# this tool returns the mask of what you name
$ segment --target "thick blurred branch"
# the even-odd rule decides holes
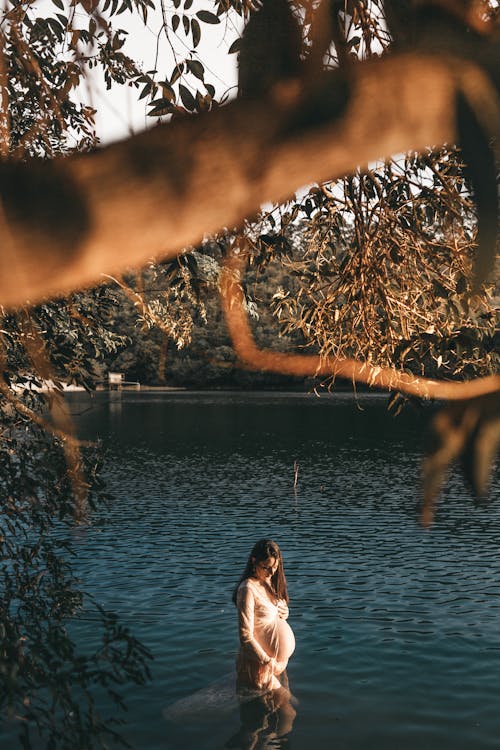
[[[177,120],[85,156],[74,156],[54,162],[0,163],[0,192],[3,206],[0,215],[0,303],[8,307],[36,301],[99,282],[102,273],[118,274],[155,256],[171,257],[224,226],[236,227],[265,201],[283,201],[304,184],[336,178],[374,160],[407,150],[418,150],[456,140],[455,100],[465,81],[482,98],[492,88],[486,76],[472,64],[437,56],[411,53],[360,64],[349,74],[349,97],[340,113],[335,92],[347,85],[339,71],[328,72],[312,93],[301,90],[301,84],[275,87],[268,98],[256,101],[235,101],[228,106],[197,117]]]

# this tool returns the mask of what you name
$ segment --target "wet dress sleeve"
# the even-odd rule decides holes
[[[254,623],[255,603],[254,596],[249,587],[244,585],[239,588],[237,595],[238,618],[240,643],[244,648],[253,652],[257,658],[259,662],[266,664],[271,662],[271,658],[259,644],[254,635]]]

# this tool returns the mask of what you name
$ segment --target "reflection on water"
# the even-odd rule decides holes
[[[231,736],[223,744],[223,748],[241,748],[241,750],[253,750],[278,749],[288,747],[288,739],[293,727],[296,711],[297,700],[291,694],[286,670],[280,677],[283,687],[273,691],[262,691],[236,688],[235,672],[224,676],[208,686],[178,700],[164,709],[162,713],[172,731],[177,727],[190,727],[211,722],[212,728],[215,721],[222,727],[234,725],[234,717],[239,716],[239,730],[231,732]]]
[[[101,436],[107,449],[106,474],[115,499],[110,507],[97,513],[92,526],[75,536],[76,564],[85,586],[102,604],[115,610],[155,654],[152,684],[128,690],[127,738],[140,750],[210,750],[231,747],[276,747],[287,738],[295,750],[397,750],[484,750],[498,747],[498,705],[500,698],[500,508],[497,483],[490,504],[474,507],[458,476],[453,475],[443,497],[433,529],[422,531],[416,517],[420,464],[422,416],[414,411],[395,421],[385,413],[385,399],[363,397],[357,406],[348,396],[325,399],[295,395],[187,394],[170,395],[123,393],[121,403],[100,396],[93,401],[94,408],[76,419],[80,435],[86,438]],[[289,620],[296,637],[296,650],[288,669],[298,707],[258,701],[253,705],[224,704],[176,722],[164,718],[164,709],[201,692],[232,671],[237,650],[237,622],[231,594],[253,541],[263,536],[274,536],[282,548],[291,598]],[[83,617],[74,626],[75,635],[85,644],[94,639],[93,623]],[[72,396],[72,410],[83,412],[81,396]],[[295,461],[300,465],[296,497],[293,491]]]
[[[225,743],[224,748],[237,748],[241,750],[279,750],[288,746],[288,739],[291,732],[296,715],[296,711],[292,703],[292,697],[288,688],[283,687],[278,690],[271,691],[250,701],[242,702],[240,706],[240,717],[241,725],[237,733]]]

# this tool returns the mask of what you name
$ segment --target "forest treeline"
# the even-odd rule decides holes
[[[487,375],[498,370],[499,352],[493,285],[484,288],[474,303],[470,297],[470,281],[465,277],[474,256],[474,245],[468,237],[459,253],[449,237],[444,239],[442,252],[433,261],[428,254],[409,273],[405,268],[402,287],[396,274],[379,285],[376,272],[368,268],[366,285],[357,282],[359,258],[363,262],[366,252],[347,223],[339,228],[339,218],[336,214],[331,237],[318,210],[311,220],[309,197],[302,209],[306,219],[277,227],[272,215],[263,218],[250,243],[246,238],[247,269],[243,281],[246,309],[258,347],[286,353],[355,356],[417,375],[457,380]],[[93,385],[106,384],[109,372],[122,372],[125,380],[145,385],[202,389],[235,388],[290,388],[294,389],[331,388],[334,378],[300,377],[249,369],[239,362],[230,338],[221,304],[220,289],[221,270],[234,237],[222,236],[218,241],[210,240],[189,254],[165,263],[154,262],[137,272],[115,280],[106,288],[109,297],[102,323],[114,336],[115,346],[102,349],[93,363]],[[395,240],[389,246],[391,261],[398,259],[402,267],[413,255],[404,240],[398,247]],[[352,388],[350,381],[336,379],[334,388]],[[376,255],[372,263],[380,268],[385,258]],[[327,205],[328,218],[336,210]],[[430,199],[424,209],[425,216],[429,213]]]
[[[230,340],[218,294],[203,294],[202,307],[194,305],[190,311],[188,331],[176,340],[158,325],[148,324],[137,308],[137,301],[117,285],[112,288],[113,305],[108,308],[109,326],[119,337],[120,343],[115,352],[106,352],[95,361],[96,385],[106,384],[109,371],[123,373],[125,380],[148,386],[164,386],[196,389],[257,388],[276,388],[309,389],[314,386],[313,378],[298,378],[285,375],[252,371],[239,364]],[[252,296],[252,328],[259,345],[283,351],[304,343],[301,335],[281,335],[279,322],[271,310],[270,303],[277,288],[286,283],[285,273],[277,266],[248,279],[248,288]],[[130,277],[130,286],[137,290],[136,277]],[[149,278],[149,285],[154,290],[155,280]],[[148,274],[147,269],[142,273],[143,283]]]

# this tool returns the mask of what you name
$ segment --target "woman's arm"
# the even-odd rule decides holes
[[[262,663],[266,664],[271,662],[271,657],[267,654],[254,637],[254,614],[255,604],[253,595],[247,586],[244,585],[239,588],[237,595],[237,599],[239,630],[239,636],[241,644],[253,651],[258,660]]]

